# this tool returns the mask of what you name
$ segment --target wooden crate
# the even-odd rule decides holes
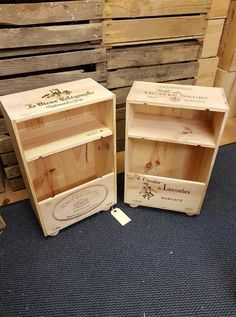
[[[113,94],[90,78],[82,80],[43,88],[1,97],[2,108],[15,148],[32,204],[42,227],[45,236],[57,234],[61,229],[100,211],[108,209],[116,203],[116,170],[115,147],[115,100]]]
[[[199,214],[218,149],[219,143],[227,117],[228,109],[227,103],[222,89],[201,87],[161,84],[141,82],[135,82],[127,99],[126,118],[126,146],[125,169],[125,202],[133,206],[141,205],[183,212],[190,215]]]
[[[213,84],[217,87],[223,87],[224,90],[229,104],[230,109],[229,113],[229,117],[233,117],[236,116],[236,72],[228,72],[219,68],[218,69],[216,75],[215,84]]]
[[[236,38],[235,33],[236,35],[236,1],[232,1],[230,7],[228,15],[225,26],[224,31],[219,50],[219,54],[218,54],[220,58],[219,65],[220,68],[227,71],[236,71]]]

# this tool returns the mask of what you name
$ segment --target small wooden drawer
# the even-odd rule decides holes
[[[222,134],[228,113],[228,106],[222,89],[192,86],[187,86],[141,82],[135,82],[127,99],[126,116],[125,198],[125,202],[133,206],[141,205],[183,212],[190,215],[199,214],[218,149],[220,138]]]
[[[116,175],[115,144],[116,136],[115,113],[115,102],[114,95],[92,79],[86,79],[55,86],[47,87],[2,97],[3,112],[11,135],[18,159],[31,200],[33,206],[43,229],[45,235],[55,235],[61,229],[102,210],[106,210],[116,203]]]

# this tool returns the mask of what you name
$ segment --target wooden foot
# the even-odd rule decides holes
[[[130,207],[135,208],[139,206],[140,205],[134,204],[129,204]]]
[[[53,237],[54,236],[58,235],[59,231],[60,230],[56,231],[49,235]]]
[[[187,216],[192,217],[190,216],[195,216],[195,214],[186,213]]]

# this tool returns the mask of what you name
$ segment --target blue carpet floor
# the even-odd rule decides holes
[[[0,317],[26,316],[33,317],[53,316],[106,317],[113,316],[117,317],[206,316],[218,317],[236,316],[236,144],[221,147],[203,207],[202,212],[199,216],[190,217],[177,213],[148,208],[133,209],[123,203],[123,178],[119,176],[119,205],[133,221],[123,227],[107,212],[103,212],[63,230],[55,237],[44,238],[28,200],[1,208],[1,213],[7,223],[7,227],[0,235]]]

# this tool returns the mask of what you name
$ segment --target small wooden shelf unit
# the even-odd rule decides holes
[[[162,84],[143,82],[135,82],[132,87],[127,99],[126,114],[126,145],[125,168],[125,202],[133,206],[141,205],[183,212],[190,215],[199,214],[217,153],[220,140],[228,114],[228,105],[222,89],[216,88]]]
[[[113,94],[92,79],[86,79],[33,90],[1,97],[2,109],[15,146],[16,152],[30,197],[31,201],[42,227],[45,236],[57,234],[60,230],[97,212],[108,209],[116,203],[116,175],[115,142],[116,138],[115,115],[115,98]]]

